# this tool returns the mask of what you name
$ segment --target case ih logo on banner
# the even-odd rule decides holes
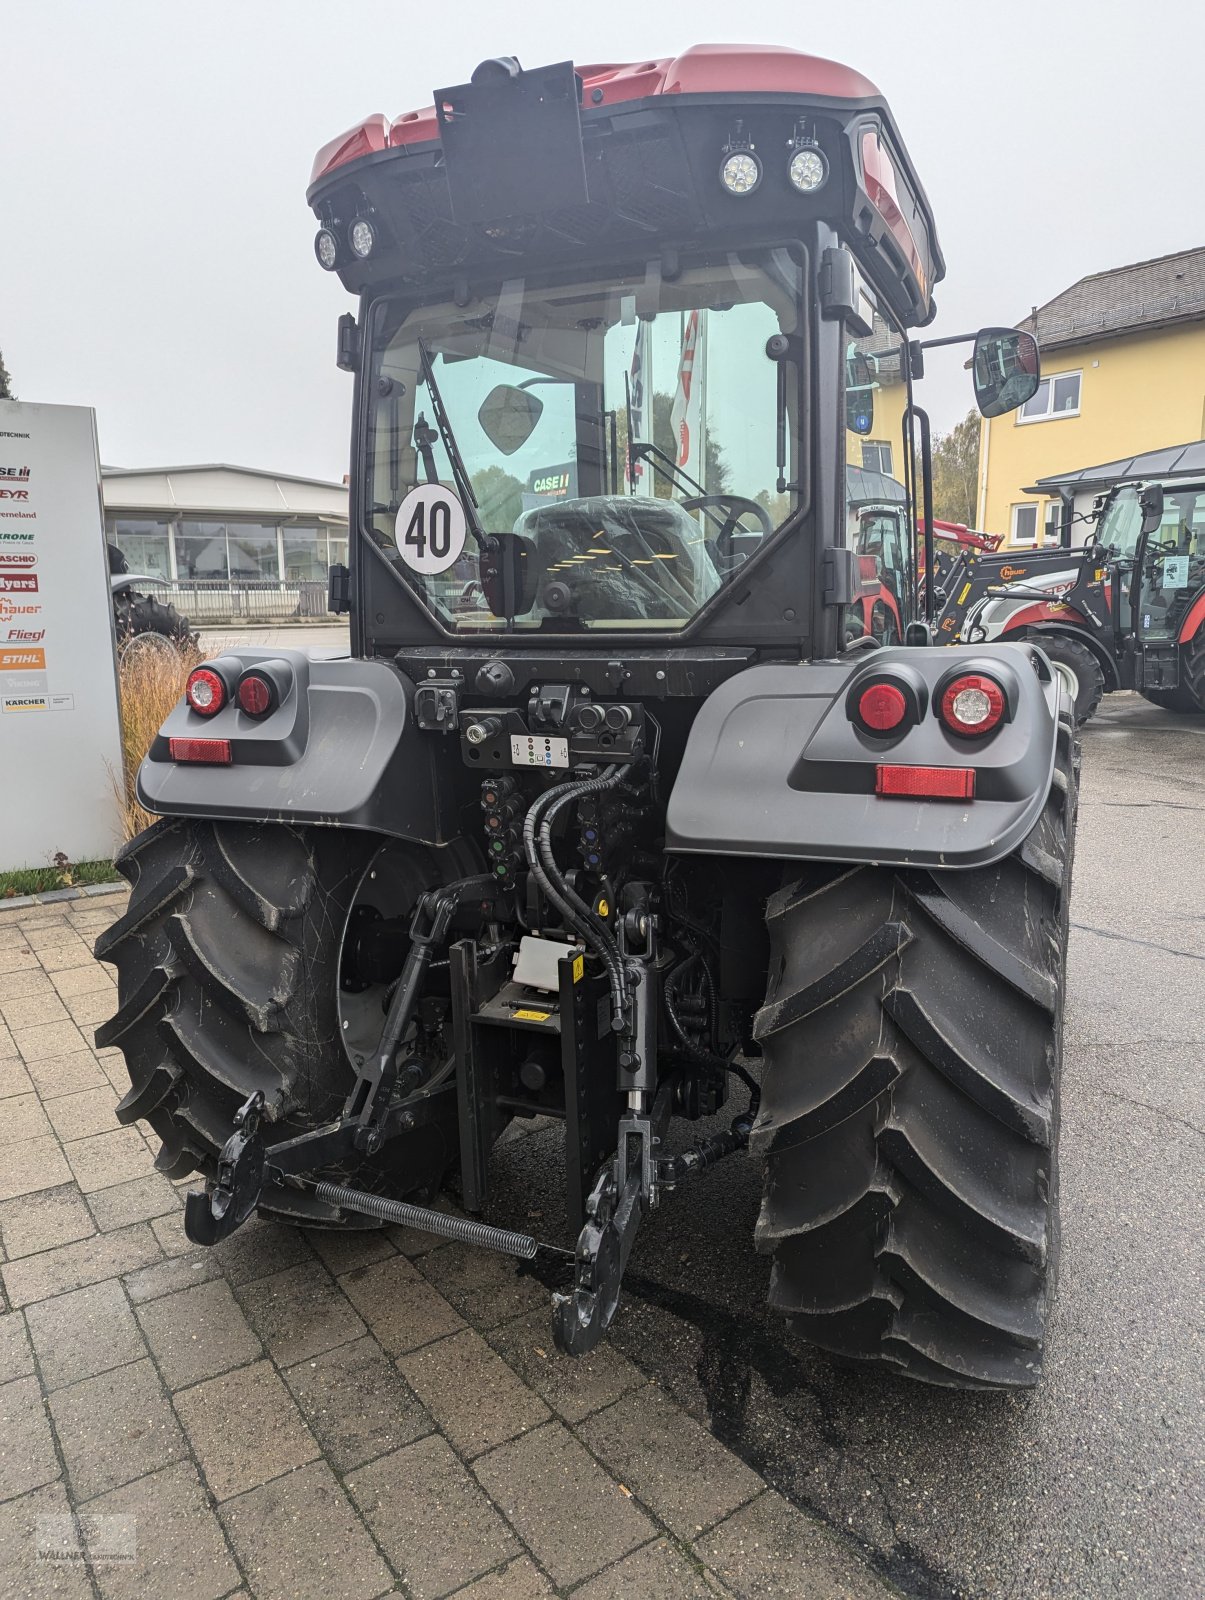
[[[26,481],[30,478],[30,470],[28,466],[16,467],[0,466],[0,479],[12,479]]]
[[[38,575],[31,573],[18,575],[6,574],[0,570],[0,593],[34,593],[39,591]]]

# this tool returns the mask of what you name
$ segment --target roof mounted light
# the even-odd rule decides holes
[[[372,254],[377,242],[374,226],[368,218],[358,217],[352,221],[347,231],[348,245],[353,255],[362,260],[366,259]]]
[[[829,162],[816,140],[813,126],[802,118],[796,125],[795,133],[789,143],[788,177],[793,187],[799,192],[805,194],[815,193],[825,185],[829,175]]]
[[[742,197],[754,192],[760,184],[762,175],[762,163],[751,140],[744,137],[742,123],[738,120],[723,149],[723,157],[719,171],[720,185],[733,196]]]
[[[314,244],[316,258],[325,271],[333,271],[337,268],[341,252],[338,236],[328,227],[323,227],[317,233]]]

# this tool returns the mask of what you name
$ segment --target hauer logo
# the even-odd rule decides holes
[[[24,481],[30,479],[30,470],[28,466],[16,467],[0,466],[0,479],[12,479]]]
[[[0,594],[0,621],[9,621],[17,617],[38,615],[41,611],[41,605],[34,603],[18,603]]]
[[[29,496],[29,490],[0,487],[0,500],[28,501]]]
[[[31,552],[0,552],[0,573],[28,570],[37,565],[38,559],[37,555]]]
[[[0,648],[0,670],[46,670],[45,650],[40,648]]]
[[[1026,569],[1022,567],[1007,565],[1003,565],[1000,571],[1000,576],[1003,581],[1007,582],[1013,579],[1024,575]]]
[[[29,630],[18,628],[10,628],[7,637],[9,643],[17,643],[36,644],[44,640],[45,634],[45,629]]]
[[[31,573],[17,575],[0,572],[0,593],[38,593],[39,583],[37,574]]]

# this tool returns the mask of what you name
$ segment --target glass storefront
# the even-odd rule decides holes
[[[107,538],[125,554],[132,572],[163,578],[249,587],[326,583],[330,565],[348,563],[347,525],[319,518],[264,520],[135,517],[112,511],[106,515]]]
[[[171,577],[170,557],[171,527],[170,522],[147,518],[124,517],[119,515],[107,519],[107,535],[109,542],[117,546],[126,558],[131,573],[158,577],[167,580]]]

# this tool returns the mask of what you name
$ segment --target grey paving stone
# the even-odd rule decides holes
[[[60,1187],[39,1191],[0,1203],[0,1233],[8,1259],[13,1260],[85,1238],[95,1232],[94,1222],[74,1181]]]
[[[0,973],[8,974],[23,971],[41,971],[38,955],[23,942],[19,944],[0,948]]]
[[[369,1266],[355,1269],[337,1281],[388,1354],[397,1355],[464,1327],[462,1318],[419,1274],[409,1261],[399,1255]]]
[[[653,1385],[635,1391],[580,1424],[579,1434],[613,1474],[635,1492],[673,1532],[688,1540],[757,1495],[763,1487],[762,1479]]]
[[[253,1219],[213,1249],[224,1273],[232,1284],[236,1285],[279,1272],[302,1261],[311,1259],[311,1252],[301,1229]]]
[[[0,1148],[0,1201],[54,1187],[71,1180],[72,1174],[58,1142],[51,1134],[45,1137],[29,1139],[17,1145]]]
[[[433,1421],[374,1339],[365,1337],[294,1366],[283,1374],[330,1462],[344,1473],[433,1431]]]
[[[157,1262],[127,1275],[123,1280],[131,1301],[137,1305],[213,1280],[221,1274],[210,1249],[201,1249],[190,1255],[181,1255]]]
[[[97,1583],[105,1600],[218,1600],[240,1582],[239,1574],[194,1466],[184,1460],[86,1503],[81,1509],[81,1520],[87,1528],[91,1517],[132,1518],[136,1536],[136,1559],[129,1563],[96,1563]]]
[[[24,1065],[16,1055],[3,1056],[3,1038],[0,1036],[0,1100],[4,1100],[33,1091],[34,1085]]]
[[[470,1458],[545,1421],[550,1415],[547,1407],[515,1374],[473,1328],[400,1357],[399,1369],[455,1448]]]
[[[36,957],[44,971],[51,975],[71,968],[90,967],[95,963],[90,944],[68,930],[58,935],[58,942],[39,947]]]
[[[52,980],[41,971],[40,966],[14,972],[0,972],[0,1007],[6,1007],[10,1001],[35,997],[40,995],[53,996],[55,992]],[[3,1017],[7,1023],[7,1011]]]
[[[78,1049],[73,1051],[49,1056],[28,1064],[29,1075],[44,1102],[62,1095],[105,1086],[108,1081],[91,1049]],[[128,1074],[121,1092],[128,1087]]]
[[[343,1231],[331,1229],[314,1229],[306,1232],[305,1236],[312,1248],[335,1276],[386,1259],[397,1252],[383,1229],[362,1229]]]
[[[370,1600],[393,1589],[393,1577],[328,1466],[320,1460],[224,1504],[220,1514],[259,1600]]]
[[[18,1312],[10,1312],[0,1317],[0,1383],[6,1383],[13,1379],[31,1374],[34,1370],[32,1351],[22,1314]]]
[[[16,914],[17,922],[31,948],[40,949],[72,935],[65,907],[51,904],[35,906],[23,909]]]
[[[454,1242],[417,1260],[418,1268],[468,1322],[479,1328],[490,1328],[527,1310],[548,1307],[548,1290],[536,1279],[521,1274],[514,1259]]]
[[[48,1390],[64,1387],[147,1355],[146,1347],[119,1281],[108,1280],[28,1306],[25,1314],[44,1382]]]
[[[454,1600],[553,1600],[555,1591],[528,1556],[522,1556],[498,1571],[488,1574],[456,1592]],[[655,1600],[652,1596],[642,1597],[642,1600]]]
[[[160,1258],[159,1247],[146,1224],[139,1224],[130,1228],[64,1245],[29,1258],[8,1263],[1,1270],[8,1296],[13,1306],[20,1306],[134,1270]]]
[[[85,1567],[73,1550],[65,1553],[62,1559],[54,1559],[54,1550],[47,1545],[47,1537],[65,1534],[72,1540],[76,1531],[64,1486],[60,1480],[0,1506],[0,1577],[5,1595],[24,1600],[92,1600],[93,1591]]]
[[[95,963],[89,966],[69,969],[56,973],[50,980],[61,998],[71,998],[85,993],[112,992],[115,987],[109,968],[99,963]]]
[[[28,1140],[50,1136],[54,1132],[36,1093],[32,1091],[5,1099],[0,1119],[0,1147],[16,1145]]]
[[[66,1144],[64,1151],[80,1189],[86,1194],[145,1175],[154,1170],[154,1159],[137,1128],[116,1126],[111,1130]]]
[[[48,993],[36,993],[0,1001],[0,1013],[9,1029],[15,1036],[19,1031],[45,1024],[70,1020],[68,1011],[53,989]]]
[[[212,1379],[176,1396],[176,1407],[215,1499],[228,1499],[317,1458],[319,1449],[280,1377],[266,1360]]]
[[[413,1600],[436,1600],[500,1564],[520,1549],[508,1528],[444,1440],[432,1435],[353,1473],[345,1480],[348,1490],[388,1558],[402,1574]]]
[[[271,1276],[253,1281],[239,1288],[239,1299],[273,1359],[283,1366],[306,1360],[362,1336],[367,1329],[345,1296],[318,1264],[312,1260]]]
[[[654,1536],[655,1527],[560,1422],[553,1422],[493,1451],[474,1463],[477,1477],[557,1585],[563,1587],[586,1579]]]
[[[769,1490],[696,1543],[696,1552],[740,1600],[886,1600],[894,1593],[826,1531],[776,1493]]]
[[[228,1285],[219,1279],[199,1284],[139,1306],[136,1314],[166,1383],[173,1390],[186,1387],[253,1360],[261,1354],[260,1342],[249,1326]]]
[[[64,1003],[71,1018],[87,1033],[112,1016],[116,1009],[115,991],[110,989],[88,993],[68,998]]]
[[[150,1225],[153,1235],[166,1255],[183,1255],[193,1252],[196,1248],[184,1232],[184,1213],[182,1209],[150,1220]],[[192,1187],[199,1187],[202,1181],[196,1176],[189,1180]],[[211,1247],[208,1252],[220,1267],[221,1262]]]
[[[51,1482],[61,1475],[49,1423],[36,1377],[26,1375],[0,1386],[0,1500],[7,1500]]]
[[[108,1084],[53,1098],[47,1102],[47,1112],[56,1134],[64,1142],[80,1139],[94,1134],[112,1131],[117,1125],[114,1113],[119,1097]]]
[[[588,1356],[572,1358],[557,1350],[552,1340],[551,1318],[547,1306],[499,1326],[486,1333],[490,1343],[533,1389],[566,1421],[574,1423],[617,1400],[621,1395],[644,1384],[646,1380],[637,1367],[606,1340]]]
[[[88,1205],[101,1231],[109,1231],[161,1216],[174,1214],[181,1209],[181,1201],[171,1183],[161,1173],[153,1172],[143,1177],[91,1193],[88,1198]]]
[[[18,1052],[27,1064],[53,1056],[80,1050],[86,1048],[87,1042],[75,1024],[69,1020],[48,1022],[20,1029],[10,1029]]]
[[[648,1596],[659,1600],[716,1600],[725,1593],[719,1583],[664,1538],[636,1551],[574,1591],[574,1600],[644,1600]]]
[[[107,1372],[51,1394],[49,1403],[76,1501],[90,1499],[175,1461],[185,1454],[185,1441],[151,1361],[147,1359]]]

